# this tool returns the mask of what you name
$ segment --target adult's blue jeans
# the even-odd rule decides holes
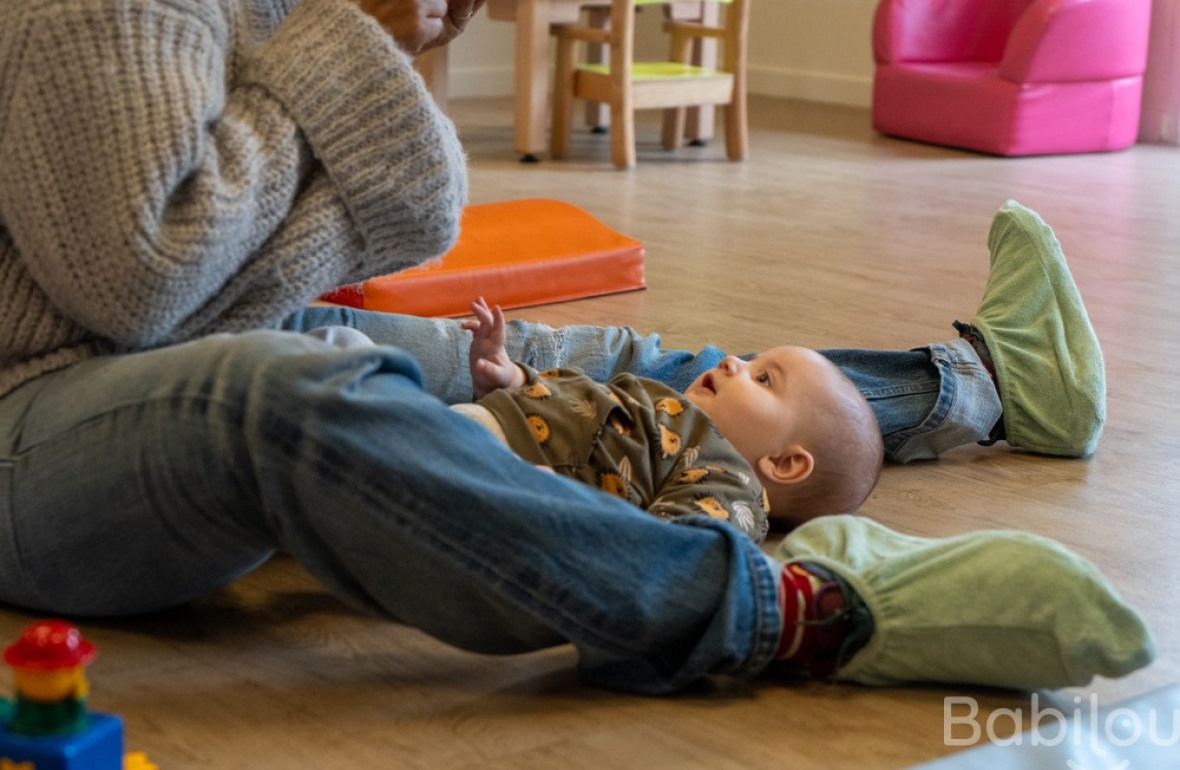
[[[289,552],[330,589],[353,604],[419,628],[450,644],[487,653],[514,653],[572,641],[586,679],[605,686],[651,693],[675,689],[709,673],[755,675],[771,657],[781,625],[776,608],[774,567],[740,531],[703,516],[668,524],[584,485],[535,469],[422,388],[459,400],[469,388],[454,371],[465,369],[466,347],[452,324],[316,308],[290,320],[292,330],[339,323],[356,326],[381,344],[396,339],[417,350],[428,367],[394,346],[340,349],[307,335],[278,331],[216,336],[156,351],[95,359],[41,377],[0,399],[0,600],[54,614],[119,616],[174,605],[216,589],[281,550]],[[517,328],[518,347],[549,351],[591,372],[624,364],[679,382],[717,353],[663,354],[655,341],[625,332],[545,331],[540,327]]]

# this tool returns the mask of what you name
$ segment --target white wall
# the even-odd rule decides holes
[[[864,106],[870,103],[872,71],[870,35],[875,0],[751,0],[749,69],[751,93]],[[476,96],[504,96],[512,94],[513,24],[491,20],[482,12],[450,50],[450,92],[453,97]],[[641,17],[641,41],[658,36],[658,14],[648,13]]]
[[[751,93],[863,106],[870,106],[872,77],[871,30],[875,0],[752,0],[749,51],[749,89]]]
[[[510,96],[513,91],[513,24],[489,20],[486,9],[472,19],[461,37],[450,44],[448,64],[449,68],[448,90],[451,97],[486,96]]]

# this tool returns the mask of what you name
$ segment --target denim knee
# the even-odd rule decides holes
[[[383,373],[400,375],[421,388],[422,374],[418,362],[406,352],[392,346],[360,345],[339,346],[316,336],[287,332],[260,331],[241,334],[217,341],[222,343],[213,377],[208,387],[231,396],[239,403],[292,409],[309,397],[346,397],[351,383],[372,374]],[[212,344],[216,338],[208,338]]]
[[[180,603],[214,590],[265,560],[286,535],[277,512],[282,505],[300,506],[299,480],[280,450],[295,446],[322,462],[329,451],[344,455],[359,439],[357,425],[335,424],[341,399],[355,398],[352,386],[371,371],[397,371],[396,382],[417,390],[418,368],[412,358],[393,348],[341,350],[305,335],[277,332],[255,332],[238,335],[219,335],[151,352],[94,359],[35,380],[0,402],[11,423],[11,440],[0,445],[0,599],[56,613],[116,615],[148,611]],[[335,443],[326,451],[320,448],[323,438]]]

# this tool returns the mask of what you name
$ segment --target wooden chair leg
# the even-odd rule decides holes
[[[716,110],[713,105],[702,105],[689,109],[685,134],[695,145],[702,145],[707,143],[714,137]],[[718,41],[713,39],[697,39],[693,47],[692,62],[698,66],[709,69],[717,68],[719,61]],[[701,3],[699,20],[706,25],[715,26],[719,24],[721,19],[721,10],[718,3]]]
[[[737,161],[745,160],[748,154],[748,129],[747,102],[745,84],[739,78],[735,78],[734,93],[732,100],[725,110],[726,147],[728,160]]]
[[[681,146],[685,133],[687,110],[683,106],[664,110],[663,114],[662,135],[662,146],[668,150],[673,150]],[[691,61],[693,46],[693,39],[686,35],[674,33],[671,38],[669,60],[686,64]]]
[[[585,107],[585,122],[586,126],[600,133],[605,131],[609,123],[609,107],[604,103],[588,101]],[[600,29],[609,29],[610,7],[593,7],[588,9],[587,14],[589,26]],[[590,63],[603,63],[607,61],[606,47],[598,44],[588,43],[586,47],[586,61]]]
[[[662,147],[667,150],[675,150],[681,146],[685,137],[687,121],[687,109],[683,107],[670,108],[663,111],[662,134]]]
[[[716,26],[720,23],[721,15],[718,3],[695,1],[675,2],[665,6],[665,15],[670,20],[702,23],[708,26]],[[687,110],[687,118],[683,127],[682,138],[687,138],[695,145],[704,145],[714,137],[715,108],[712,104],[691,106]],[[692,53],[686,61],[707,69],[715,69],[718,64],[718,45],[716,40],[708,38],[696,38],[692,43]],[[665,123],[665,131],[670,131],[669,127]]]
[[[574,93],[576,44],[574,40],[558,37],[556,57],[556,71],[554,87],[553,116],[550,140],[550,153],[553,158],[560,159],[567,158],[571,131]]]
[[[611,105],[611,149],[612,161],[617,169],[626,169],[635,168],[636,162],[634,113],[630,106],[630,98],[616,99]]]

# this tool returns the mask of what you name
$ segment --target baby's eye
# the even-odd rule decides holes
[[[771,379],[769,373],[763,372],[755,376],[755,381],[765,386],[769,387],[771,384]]]

